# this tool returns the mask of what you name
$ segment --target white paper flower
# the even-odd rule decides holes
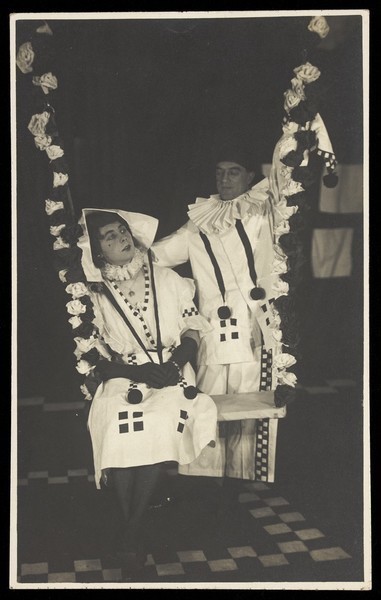
[[[50,145],[52,141],[51,137],[47,135],[39,135],[34,137],[34,141],[37,148],[42,151],[47,149]]]
[[[83,323],[82,319],[78,316],[73,316],[68,320],[72,327],[74,329],[78,327]]]
[[[46,126],[50,118],[50,114],[47,110],[42,113],[38,113],[33,115],[28,125],[29,131],[35,136],[44,136],[45,134]]]
[[[272,329],[276,329],[280,327],[281,323],[281,319],[279,314],[277,310],[275,309],[273,309],[273,319],[270,323],[269,327]]]
[[[284,156],[285,156],[291,151],[295,151],[297,148],[297,142],[293,135],[284,135],[279,142],[278,146],[279,150],[279,156],[281,160]]]
[[[273,271],[275,274],[279,274],[286,273],[288,270],[287,261],[285,260],[274,260],[273,265]]]
[[[300,192],[304,190],[304,189],[301,183],[293,180],[294,179],[289,179],[291,180],[287,180],[286,185],[282,192],[285,196],[289,196]]]
[[[279,369],[286,369],[295,364],[296,360],[294,356],[290,354],[286,353],[282,353],[277,355],[276,355],[273,360],[273,367]]]
[[[69,178],[67,174],[63,173],[58,173],[54,172],[53,175],[53,186],[54,188],[65,185],[67,182]]]
[[[75,316],[82,314],[86,312],[86,306],[78,299],[76,299],[71,301],[66,304],[67,310],[69,313]]]
[[[330,30],[330,28],[324,16],[316,16],[311,19],[311,20],[308,26],[308,30],[312,32],[314,32],[318,34],[320,38],[325,38],[328,34]]]
[[[273,248],[274,252],[274,255],[275,259],[280,260],[286,260],[287,258],[287,256],[279,244],[274,244]]]
[[[284,134],[289,135],[296,133],[299,129],[299,126],[296,122],[292,121],[288,121],[282,125],[282,130]]]
[[[64,154],[63,150],[60,146],[56,145],[50,145],[50,146],[46,148],[46,152],[50,160],[56,160],[57,158],[61,158]]]
[[[84,384],[83,383],[80,387],[80,389],[84,396],[86,401],[91,401],[92,399],[92,397],[86,385]]]
[[[88,294],[88,290],[86,285],[82,282],[77,282],[75,283],[69,284],[65,289],[67,293],[72,295],[74,299],[76,299],[82,297],[87,294]]]
[[[321,73],[319,69],[311,64],[308,62],[294,69],[295,75],[303,82],[307,84],[313,82],[319,78]]]
[[[63,269],[58,272],[58,274],[59,278],[62,283],[66,283],[66,274],[68,270],[69,269]]]
[[[305,100],[306,98],[304,88],[304,84],[302,80],[297,77],[296,77],[292,79],[291,80],[292,89],[301,100]]]
[[[16,58],[16,63],[19,68],[24,75],[33,71],[32,64],[34,60],[34,56],[35,56],[31,42],[28,41],[24,43],[19,47]]]
[[[59,236],[54,242],[53,245],[53,250],[59,250],[70,247],[70,244],[66,242]]]
[[[75,357],[76,355],[77,360],[80,360],[81,356],[95,347],[95,339],[94,337],[86,338],[77,337],[73,339],[77,345],[75,350],[74,351]]]
[[[65,224],[61,224],[61,225],[54,226],[50,226],[50,234],[56,237],[58,237],[63,228],[65,228],[66,225]]]
[[[52,90],[56,89],[58,86],[58,82],[56,77],[50,72],[42,75],[33,77],[33,84],[41,87],[44,93],[44,94],[48,94]]]
[[[289,284],[286,282],[280,279],[279,279],[274,282],[272,289],[274,292],[276,297],[278,297],[282,295],[287,295],[289,291]]]
[[[81,359],[77,362],[76,368],[78,372],[84,375],[86,375],[92,371],[95,367],[96,366],[92,366],[87,360]]]
[[[299,95],[292,89],[288,89],[284,94],[284,110],[288,113],[300,103],[301,99]]]
[[[291,178],[293,168],[285,165],[283,165],[280,170],[280,173],[283,178],[288,182]]]
[[[298,208],[297,206],[289,206],[288,207],[286,203],[279,203],[278,207],[277,208],[277,212],[283,220],[288,220],[291,216],[297,212]]]
[[[288,221],[289,220],[285,220],[281,222],[275,227],[274,232],[276,235],[280,237],[281,235],[289,233],[290,229],[290,225]]]
[[[89,351],[94,347],[95,343],[95,339],[92,337],[89,338],[75,337],[74,340],[76,344],[76,350],[81,354],[85,353]]]
[[[275,341],[280,342],[281,342],[283,335],[282,336],[282,331],[279,329],[274,329],[272,333],[272,337],[273,337]]]
[[[64,208],[64,205],[62,201],[57,202],[49,199],[45,201],[45,210],[48,215],[52,215],[55,211],[60,210]]]
[[[277,373],[275,373],[276,378],[279,384],[284,385],[288,385],[294,388],[297,382],[297,377],[294,373],[285,371],[280,371]]]

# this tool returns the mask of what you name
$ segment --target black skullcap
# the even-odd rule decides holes
[[[216,150],[214,158],[215,164],[222,162],[233,162],[242,166],[249,171],[257,171],[259,168],[259,163],[254,149],[246,146],[246,145],[235,142],[227,142],[222,145]]]

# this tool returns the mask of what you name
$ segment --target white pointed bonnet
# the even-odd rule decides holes
[[[133,236],[142,247],[148,250],[151,246],[155,237],[158,225],[158,220],[151,216],[143,214],[116,209],[84,208],[79,223],[82,227],[83,233],[78,240],[77,245],[82,251],[82,256],[81,260],[83,269],[87,280],[93,282],[102,281],[102,274],[100,269],[94,265],[92,255],[89,235],[87,227],[86,218],[89,214],[100,212],[107,212],[114,213],[124,219],[127,223]]]

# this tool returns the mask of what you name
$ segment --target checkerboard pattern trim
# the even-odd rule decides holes
[[[261,363],[260,382],[260,386],[259,391],[267,391],[271,390],[272,384],[272,351],[270,348],[268,351],[262,343],[261,356]]]
[[[137,365],[137,358],[135,353],[132,353],[128,355],[127,360],[127,364],[132,365]]]
[[[117,282],[112,281],[111,283],[113,287],[128,307],[132,312],[133,316],[138,317],[143,327],[144,333],[148,341],[154,349],[156,347],[156,343],[137,305],[133,306],[125,296],[116,283]],[[143,311],[146,310],[147,305],[149,296],[149,281],[147,268],[144,265],[145,269],[145,279],[146,283],[145,296],[142,309]],[[147,286],[147,277],[148,279],[148,289]]]
[[[199,312],[195,306],[188,308],[184,309],[183,314],[182,312],[182,317],[192,316],[197,315],[199,315]]]
[[[256,424],[256,436],[255,459],[255,474],[256,480],[263,481],[268,481],[269,444],[269,419],[257,419]]]
[[[337,161],[334,154],[331,153],[326,151],[322,151],[321,149],[318,149],[316,153],[324,159],[325,166],[326,166],[328,170],[332,170],[336,167],[337,163]]]

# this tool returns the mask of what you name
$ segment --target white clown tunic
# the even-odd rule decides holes
[[[136,384],[125,378],[111,379],[99,385],[93,400],[89,414],[88,425],[92,440],[96,486],[100,486],[101,473],[103,469],[115,467],[130,467],[169,461],[187,464],[197,458],[205,446],[216,439],[217,409],[212,399],[203,393],[198,393],[194,400],[187,399],[184,394],[184,387],[195,384],[195,375],[189,363],[182,369],[182,379],[178,385],[159,389],[152,389],[141,383]],[[181,334],[190,329],[206,333],[210,327],[206,320],[200,316],[192,300],[195,290],[193,282],[178,276],[175,272],[155,265],[154,271],[164,362],[168,360],[175,346],[181,342]],[[100,338],[106,347],[117,353],[125,364],[143,364],[149,360],[121,316],[103,293],[91,292],[95,315],[95,323],[99,330]],[[156,327],[151,279],[148,267],[144,265],[146,288],[144,301],[133,306],[123,295],[115,282],[105,282],[148,350],[154,362],[159,363],[157,350]],[[143,394],[143,401],[136,405],[127,403],[127,393],[133,387],[137,387]]]
[[[208,319],[212,327],[210,331],[202,332],[198,355],[197,382],[199,389],[208,394],[238,393],[274,389],[275,385],[272,375],[272,359],[278,348],[273,336],[275,326],[273,304],[279,273],[274,272],[276,257],[274,253],[273,220],[268,197],[269,180],[265,179],[250,190],[232,201],[222,201],[217,194],[207,199],[199,197],[194,204],[189,206],[189,221],[177,231],[153,245],[155,259],[159,265],[174,267],[189,260],[197,289],[200,313]],[[262,419],[221,423],[218,442],[214,448],[207,447],[196,461],[180,469],[183,474],[222,476],[273,481],[277,425],[277,419]],[[251,277],[246,251],[236,226],[237,218],[241,222],[248,238],[257,276],[256,285],[264,289],[266,293],[264,300],[253,300],[249,293],[255,286]],[[214,267],[199,232],[207,236],[212,252],[221,272],[225,288],[225,301],[223,300]],[[231,313],[229,318],[220,318],[216,312],[221,305],[226,305]],[[262,460],[264,435],[266,460]]]

